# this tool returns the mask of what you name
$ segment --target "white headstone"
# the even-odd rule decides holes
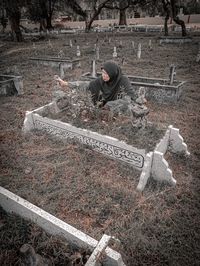
[[[95,60],[92,60],[92,77],[96,77],[96,64]]]
[[[150,51],[151,49],[152,51],[152,42],[150,38],[148,46]]]
[[[118,57],[117,56],[116,46],[114,46],[113,57],[114,58]]]
[[[97,45],[96,52],[96,58],[98,61],[100,57],[99,56],[99,47]]]
[[[140,59],[141,57],[141,53],[142,49],[141,44],[140,42],[138,45],[137,58]]]
[[[79,57],[81,55],[79,46],[77,46],[76,56],[77,55]]]
[[[50,38],[48,42],[48,47],[51,48],[53,48],[53,46],[50,40]]]
[[[72,40],[70,38],[69,43],[69,45],[72,49],[73,43],[72,45]]]
[[[169,76],[170,84],[173,84],[174,80],[174,77],[176,74],[175,70],[176,66],[172,64],[170,67],[170,75]]]

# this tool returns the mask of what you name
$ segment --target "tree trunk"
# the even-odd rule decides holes
[[[173,17],[174,22],[181,26],[182,30],[182,36],[187,36],[186,27],[185,28],[185,23],[182,19],[181,21],[178,16],[174,16],[176,17]]]
[[[45,31],[46,31],[46,22],[44,18],[41,18],[39,22],[40,24],[39,30],[40,32]]]
[[[52,19],[51,15],[48,15],[46,18],[46,27],[48,30],[53,29],[52,23]]]
[[[126,10],[125,9],[121,9],[120,12],[119,25],[127,25],[126,16]]]
[[[19,42],[22,42],[23,40],[21,31],[20,26],[20,19],[21,15],[19,11],[15,11],[17,12],[14,12],[10,14],[9,15],[9,20],[10,24],[13,37],[13,39]]]
[[[181,21],[177,15],[177,9],[175,5],[175,0],[171,0],[172,16],[175,23],[181,26],[182,30],[182,36],[186,36],[187,34],[186,30],[185,23],[182,19]]]
[[[92,24],[94,20],[92,17],[90,20],[86,19],[85,22],[85,32],[88,32],[86,33],[90,32]]]
[[[168,32],[168,22],[169,16],[167,16],[165,17],[164,26],[164,36],[168,36],[169,35]]]
[[[170,12],[169,5],[170,5],[169,1],[162,0],[163,6],[163,8],[166,14],[164,24],[164,35],[167,36],[168,36],[168,23],[167,25],[170,16]]]

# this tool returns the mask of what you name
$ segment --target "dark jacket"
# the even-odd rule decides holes
[[[95,105],[98,101],[100,101],[104,104],[109,101],[113,101],[119,99],[123,97],[123,95],[127,95],[131,97],[132,99],[133,95],[133,90],[131,86],[131,84],[128,78],[122,74],[121,69],[120,67],[113,62],[107,62],[103,65],[102,69],[104,69],[108,74],[110,78],[110,80],[106,82],[100,77],[90,82],[89,87],[90,88],[88,88],[92,95],[92,98]]]

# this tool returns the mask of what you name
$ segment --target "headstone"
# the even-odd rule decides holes
[[[175,65],[172,64],[170,67],[170,73],[169,77],[170,85],[173,84],[174,80],[174,76],[176,75],[175,68],[176,68]]]
[[[72,40],[70,38],[69,43],[69,45],[72,49],[73,43],[72,45]]]
[[[50,40],[50,38],[48,42],[48,47],[51,48],[53,48],[53,46]]]
[[[96,60],[99,60],[100,56],[99,58],[99,47],[97,45],[96,52]]]
[[[141,47],[141,43],[139,43],[138,46],[137,54],[137,58],[140,59],[141,58],[141,54],[142,48]]]
[[[114,58],[118,57],[117,56],[116,46],[114,46],[113,57]]]
[[[81,57],[79,56],[81,55],[79,46],[77,46],[77,50],[76,53],[77,57]]]
[[[92,77],[96,77],[96,64],[95,60],[92,60]]]
[[[149,50],[152,50],[152,42],[150,38],[148,46]]]
[[[33,48],[35,57],[36,56],[38,55],[35,43],[33,41]]]

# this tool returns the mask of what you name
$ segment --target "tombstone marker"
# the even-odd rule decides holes
[[[141,58],[141,54],[142,48],[141,47],[141,43],[139,43],[138,46],[137,54],[137,58],[140,59]]]
[[[114,46],[113,57],[114,58],[118,57],[117,56],[116,46]]]
[[[81,57],[79,56],[81,55],[79,46],[77,46],[77,50],[76,53],[77,57]]]

